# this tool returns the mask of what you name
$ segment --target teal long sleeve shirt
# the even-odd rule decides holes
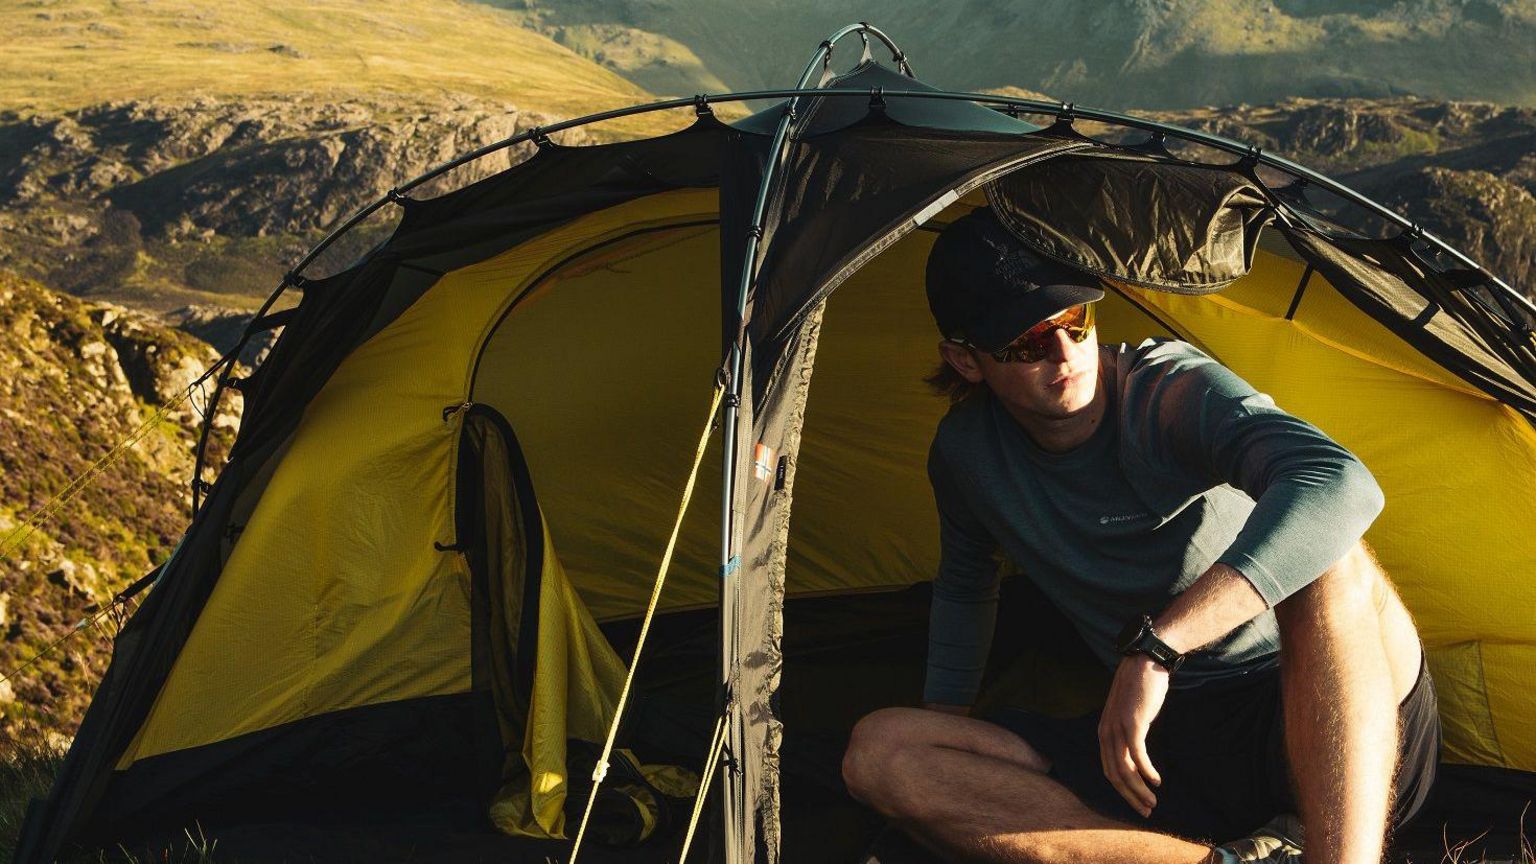
[[[1113,641],[1124,624],[1143,613],[1157,614],[1216,562],[1240,570],[1270,608],[1190,658],[1172,683],[1181,688],[1274,665],[1280,644],[1272,607],[1319,576],[1354,545],[1383,508],[1383,494],[1360,460],[1313,426],[1277,408],[1272,400],[1212,359],[1184,342],[1149,340],[1140,345],[1101,346],[1100,381],[1106,392],[1105,419],[1089,440],[1064,454],[1042,451],[990,392],[956,403],[940,423],[930,449],[928,467],[940,523],[941,563],[933,586],[925,701],[970,705],[977,695],[995,624],[999,575],[995,553],[1001,551],[1060,609],[1106,666],[1118,663]]]

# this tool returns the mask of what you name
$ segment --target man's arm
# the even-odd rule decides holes
[[[1170,471],[1243,490],[1256,504],[1240,532],[1212,566],[1159,616],[1155,622],[1185,635],[1174,648],[1193,650],[1217,640],[1313,581],[1349,551],[1381,511],[1385,499],[1373,476],[1355,456],[1316,427],[1284,411],[1233,372],[1186,345],[1183,352],[1153,363],[1129,400],[1140,415],[1128,420],[1142,424],[1141,451]],[[1248,584],[1248,593],[1232,578],[1235,574]]]
[[[940,528],[940,566],[934,580],[930,616],[926,677],[923,700],[926,707],[958,714],[967,714],[978,693],[994,631],[1000,574],[995,557],[996,543],[965,501],[953,470],[943,459],[937,441],[930,450],[928,466]]]
[[[1219,559],[1154,619],[1162,641],[1181,653],[1196,650],[1221,638],[1314,580],[1353,546],[1383,507],[1382,491],[1358,459],[1314,427],[1282,411],[1229,370],[1195,351],[1150,371],[1144,387],[1127,399],[1128,418],[1142,423],[1143,444],[1181,470],[1244,490],[1256,503],[1239,535]],[[1145,656],[1132,656],[1119,663],[1098,729],[1103,773],[1129,803],[1146,816],[1157,803],[1153,790],[1161,781],[1145,750],[1145,738],[1167,695],[1169,673]]]
[[[1161,640],[1180,653],[1189,653],[1218,640],[1267,609],[1265,599],[1243,574],[1226,564],[1217,563],[1213,565],[1183,592],[1153,621]]]

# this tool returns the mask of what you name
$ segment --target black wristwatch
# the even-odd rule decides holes
[[[1117,638],[1116,649],[1121,656],[1129,656],[1140,653],[1146,655],[1163,667],[1171,674],[1176,672],[1186,659],[1186,655],[1179,653],[1160,639],[1154,627],[1150,615],[1144,614],[1126,625]]]

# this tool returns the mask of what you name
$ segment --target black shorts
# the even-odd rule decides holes
[[[1221,843],[1247,835],[1281,812],[1297,813],[1285,748],[1279,669],[1273,669],[1226,682],[1216,682],[1185,690],[1172,690],[1148,734],[1148,755],[1164,782],[1153,790],[1158,802],[1149,818],[1132,810],[1103,774],[1099,754],[1097,713],[1074,719],[1057,719],[1008,708],[984,718],[1018,734],[1053,764],[1049,774],[1079,796],[1089,807],[1111,818],[1167,833]],[[1440,728],[1434,684],[1422,660],[1418,680],[1398,708],[1401,733],[1391,829],[1401,828],[1424,805],[1434,778],[1440,751]]]

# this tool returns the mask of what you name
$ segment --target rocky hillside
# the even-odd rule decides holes
[[[1536,293],[1536,109],[1504,107],[1486,103],[1445,102],[1414,98],[1382,100],[1344,99],[1294,99],[1259,107],[1246,106],[1156,113],[1151,116],[1255,145],[1313,167],[1422,224],[1531,297]]]
[[[0,271],[0,675],[17,669],[170,554],[188,519],[193,449],[202,396],[156,419],[157,408],[183,392],[217,356],[207,344],[124,307],[83,301],[48,290],[36,282]],[[107,617],[99,626],[78,634],[0,686],[0,741],[35,733],[68,734],[79,721],[93,686],[109,659],[114,620]],[[111,461],[57,516],[26,531],[28,517],[109,453],[116,444],[143,429],[150,420],[146,435]],[[238,393],[221,404],[210,461],[218,463],[238,421]]]
[[[434,101],[370,98],[339,102],[297,95],[286,99],[159,99],[109,103],[60,113],[0,114],[0,265],[74,294],[122,302],[196,322],[219,317],[219,308],[250,309],[275,287],[282,273],[335,223],[385,191],[458,154],[549,120],[506,104],[461,97]],[[391,228],[388,211],[336,248],[309,275],[347,263]],[[443,183],[469,183],[526,156],[526,149],[513,149],[454,172]],[[577,130],[560,140],[574,144],[586,136]]]

